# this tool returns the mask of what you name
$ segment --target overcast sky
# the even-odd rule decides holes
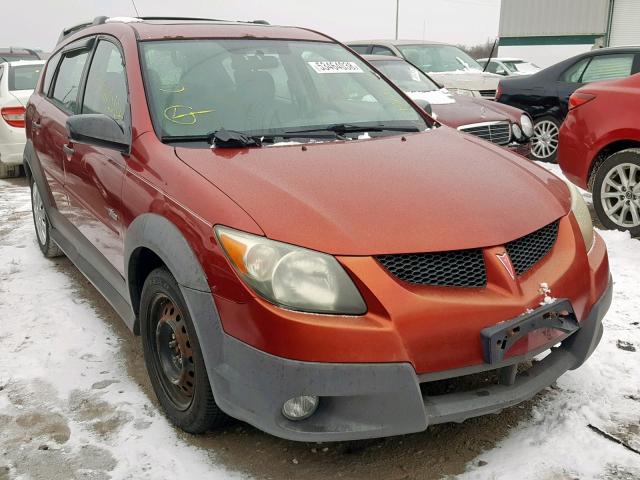
[[[351,40],[363,38],[393,38],[395,30],[395,16],[396,0],[168,0],[135,0],[140,16],[192,16],[238,20],[264,19],[273,24],[292,25],[313,28],[341,40]],[[1,0],[0,46],[21,46],[51,51],[63,27],[83,22],[98,15],[119,16],[135,16],[132,0]],[[400,38],[424,39],[474,45],[498,34],[500,0],[400,0]]]

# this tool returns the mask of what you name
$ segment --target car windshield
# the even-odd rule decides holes
[[[156,131],[163,139],[201,137],[223,129],[251,135],[274,136],[278,133],[341,126],[340,130],[356,131],[359,125],[375,125],[380,133],[382,127],[411,131],[425,130],[427,126],[424,120],[410,104],[361,60],[346,49],[337,44],[320,42],[276,40],[246,40],[209,39],[205,40],[166,40],[141,42],[141,51],[146,92]]]
[[[439,87],[421,71],[405,61],[392,60],[394,61],[375,61],[374,65],[401,89],[405,92],[425,92],[439,90]]]
[[[27,90],[32,90],[34,89],[39,78],[40,73],[44,65],[37,64],[39,65],[30,65],[12,66],[9,70],[8,84],[10,91]]]
[[[428,73],[453,72],[461,71],[464,72],[482,71],[482,67],[472,58],[459,48],[451,45],[419,45],[401,45],[397,47],[408,61],[417,66]]]
[[[502,62],[511,72],[528,73],[532,73],[537,71],[540,69],[534,64],[529,62],[519,61],[504,61]]]

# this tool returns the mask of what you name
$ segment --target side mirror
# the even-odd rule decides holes
[[[427,100],[421,99],[417,99],[413,101],[421,108],[427,112],[430,116],[433,116],[433,112],[431,104]]]
[[[71,142],[85,144],[113,149],[125,153],[129,153],[130,147],[130,140],[120,124],[110,117],[103,114],[81,114],[72,116],[67,119],[66,126],[69,136]]]

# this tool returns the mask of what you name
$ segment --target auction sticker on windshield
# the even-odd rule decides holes
[[[363,73],[363,71],[355,62],[343,61],[321,61],[317,62],[307,62],[313,68],[316,73]]]

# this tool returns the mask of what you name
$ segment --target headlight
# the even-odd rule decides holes
[[[574,185],[567,182],[568,187],[571,193],[571,209],[573,214],[577,221],[581,231],[587,251],[589,251],[594,241],[594,233],[593,224],[589,210],[579,190]]]
[[[330,255],[302,248],[220,226],[214,228],[218,240],[228,258],[243,281],[256,293],[268,301],[282,307],[294,310],[316,313],[358,315],[366,313],[366,305],[355,285],[336,259]]]
[[[512,126],[512,131],[514,136],[517,140],[521,140],[522,138],[522,131],[520,127],[517,123],[513,123]]]
[[[532,137],[534,133],[533,124],[530,117],[526,114],[521,114],[520,124],[523,132],[525,136],[530,138]]]

